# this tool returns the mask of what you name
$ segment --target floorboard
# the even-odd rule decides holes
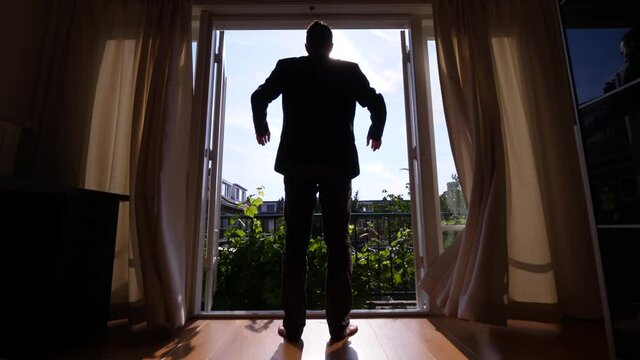
[[[348,340],[334,344],[329,343],[329,334],[326,321],[322,319],[308,319],[300,344],[285,343],[276,333],[282,319],[203,319],[190,321],[178,334],[154,333],[131,331],[125,323],[111,325],[106,341],[71,349],[60,355],[59,359],[134,360],[142,359],[193,360],[256,360],[263,359],[278,360],[325,359],[356,360],[479,359],[606,359],[605,337],[601,327],[598,323],[571,322],[560,324],[547,324],[511,320],[506,328],[441,317],[424,318],[397,318],[353,319],[353,323],[359,325],[359,332]]]

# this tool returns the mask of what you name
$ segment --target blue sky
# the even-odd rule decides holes
[[[290,31],[271,31],[227,31],[225,35],[226,50],[227,92],[223,162],[223,177],[228,181],[242,185],[252,194],[258,186],[265,186],[265,200],[276,200],[283,195],[282,176],[273,170],[273,166],[282,124],[281,98],[271,103],[268,110],[268,120],[272,135],[270,144],[263,147],[256,143],[251,116],[250,95],[270,74],[278,59],[306,55],[304,50],[305,34],[304,30]],[[331,57],[357,62],[373,87],[385,97],[388,114],[381,150],[373,152],[366,147],[366,135],[370,123],[368,111],[358,105],[354,125],[355,136],[360,160],[361,174],[352,182],[353,192],[359,191],[359,199],[381,199],[383,189],[392,193],[406,195],[405,185],[408,181],[407,163],[406,130],[399,30],[334,30],[334,48]],[[441,103],[434,56],[430,56],[434,102],[434,116],[439,188],[442,193],[446,188],[446,183],[455,171],[450,151]],[[430,55],[434,53],[434,43],[429,43]]]

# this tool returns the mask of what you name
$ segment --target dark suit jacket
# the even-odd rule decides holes
[[[275,170],[283,175],[321,171],[353,178],[359,174],[359,165],[353,130],[356,101],[371,112],[371,124],[368,135],[371,139],[381,140],[386,119],[386,107],[383,97],[372,88],[357,64],[350,62],[326,58],[317,58],[307,56],[279,60],[274,70],[266,80],[251,96],[255,134],[262,137],[270,132],[266,119],[268,104],[282,94],[283,114],[283,127],[275,164]]]

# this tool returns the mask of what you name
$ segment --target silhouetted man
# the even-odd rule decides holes
[[[273,72],[251,97],[254,124],[258,143],[263,146],[270,141],[270,133],[266,118],[267,105],[282,93],[283,115],[283,127],[274,170],[284,175],[286,239],[283,263],[282,303],[285,315],[278,333],[288,341],[299,341],[305,324],[306,312],[306,283],[307,255],[313,211],[318,193],[322,208],[324,240],[327,246],[326,303],[326,315],[332,341],[338,341],[357,333],[357,327],[348,321],[352,305],[351,288],[351,246],[348,231],[350,217],[351,179],[360,174],[353,129],[356,102],[370,111],[372,124],[368,130],[367,143],[374,151],[380,148],[383,130],[386,119],[386,109],[383,97],[370,86],[367,79],[355,63],[333,59],[329,55],[333,47],[331,30],[324,22],[316,21],[308,27],[305,47],[309,56],[279,60]]]
[[[640,108],[637,102],[639,92],[637,84],[623,90],[617,95],[619,99],[623,99],[608,114],[610,118],[624,119],[624,128],[630,147],[631,155],[628,159],[630,164],[635,168],[637,174],[640,170]],[[624,59],[624,65],[620,70],[616,72],[612,79],[605,84],[604,91],[607,93],[632,83],[640,78],[640,27],[632,27],[622,36],[620,46],[620,52]],[[624,141],[624,139],[618,138],[610,138],[612,144]],[[612,130],[608,131],[609,137],[617,133]],[[621,117],[620,111],[624,112]],[[616,125],[607,124],[611,127]]]
[[[604,89],[605,93],[612,91],[637,79],[640,78],[640,28],[632,28],[625,33],[621,39],[620,46],[620,52],[624,59],[624,66],[615,74],[613,78],[606,83]]]

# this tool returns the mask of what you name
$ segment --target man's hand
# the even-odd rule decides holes
[[[371,142],[371,149],[374,151],[378,150],[381,146],[382,142],[380,138],[380,140],[372,140],[371,138],[367,137],[367,145],[368,147]]]
[[[270,140],[270,133],[265,134],[267,135],[261,135],[263,136],[256,135],[257,143],[263,146],[267,144]]]

